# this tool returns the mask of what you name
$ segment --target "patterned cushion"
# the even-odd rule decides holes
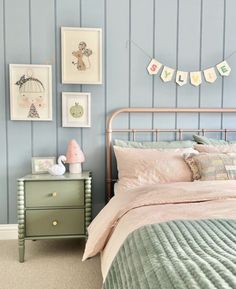
[[[194,156],[197,154],[193,154],[189,153],[191,154],[184,154],[184,157],[185,161],[189,166],[192,172],[192,176],[193,180],[198,180],[202,177],[201,176],[199,172],[198,168],[194,159]]]
[[[184,156],[186,162],[189,166],[192,171],[194,180],[199,180],[203,181],[212,180],[221,180],[236,179],[236,153],[224,154],[213,153],[209,154],[205,153],[201,153],[199,154],[189,154]]]

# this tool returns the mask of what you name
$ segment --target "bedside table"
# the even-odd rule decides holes
[[[87,238],[87,228],[91,220],[92,203],[91,188],[91,172],[84,172],[80,174],[71,174],[67,173],[62,176],[52,176],[48,174],[43,175],[28,175],[22,178],[18,179],[18,233],[19,255],[19,261],[24,263],[25,240],[47,239],[70,238]]]

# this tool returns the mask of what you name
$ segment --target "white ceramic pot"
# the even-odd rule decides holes
[[[81,168],[81,163],[71,163],[73,164],[69,164],[69,172],[72,173],[81,173],[82,169]]]

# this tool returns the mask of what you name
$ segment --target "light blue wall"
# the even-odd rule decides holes
[[[69,0],[0,0],[0,64],[1,68],[0,81],[0,223],[16,223],[16,178],[31,172],[31,157],[64,154],[69,140],[74,137],[81,145],[87,160],[83,169],[91,169],[93,173],[93,188],[94,214],[98,212],[104,203],[105,181],[105,123],[107,114],[115,109],[128,106],[191,107],[236,107],[236,54],[229,61],[233,71],[229,78],[220,78],[212,85],[204,83],[198,88],[188,85],[178,88],[174,82],[165,84],[156,76],[150,77],[145,70],[149,60],[135,45],[127,46],[127,40],[131,39],[143,48],[148,54],[153,55],[168,66],[177,67],[181,70],[197,70],[214,65],[236,49],[236,16],[236,0]],[[9,121],[9,63],[53,64],[53,121],[44,123],[39,122]],[[103,85],[61,85],[60,26],[102,27],[103,31]],[[135,123],[137,127],[154,124],[159,127],[172,128],[176,126],[187,127],[235,127],[236,116],[206,115],[190,114],[176,115],[146,116],[142,122],[136,116],[120,118],[120,126]],[[61,128],[61,91],[86,91],[91,92],[92,125],[91,129],[69,128]]]

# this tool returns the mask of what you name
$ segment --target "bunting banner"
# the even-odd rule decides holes
[[[168,82],[172,80],[175,73],[176,71],[175,82],[180,86],[182,86],[188,83],[188,74],[189,76],[189,80],[192,85],[198,87],[202,82],[202,73],[206,82],[213,83],[217,80],[216,68],[217,70],[221,76],[229,76],[231,72],[231,68],[227,62],[226,60],[225,60],[218,64],[214,67],[209,68],[202,71],[197,71],[189,72],[176,70],[162,64],[157,60],[153,58],[149,64],[147,68],[148,71],[150,75],[154,75],[157,74],[162,67],[163,66],[160,76],[163,82]]]
[[[156,75],[160,70],[160,77],[163,82],[169,82],[173,80],[180,86],[186,85],[189,81],[193,86],[198,87],[202,82],[204,80],[209,83],[213,83],[217,80],[218,76],[223,76],[221,77],[229,76],[231,72],[231,68],[226,60],[236,54],[236,51],[234,51],[227,57],[221,62],[213,66],[203,70],[199,71],[191,71],[191,72],[174,69],[165,65],[160,62],[155,58],[151,57],[142,47],[132,40],[126,40],[126,47],[131,44],[138,48],[145,55],[151,60],[147,66],[147,70],[150,75]]]

